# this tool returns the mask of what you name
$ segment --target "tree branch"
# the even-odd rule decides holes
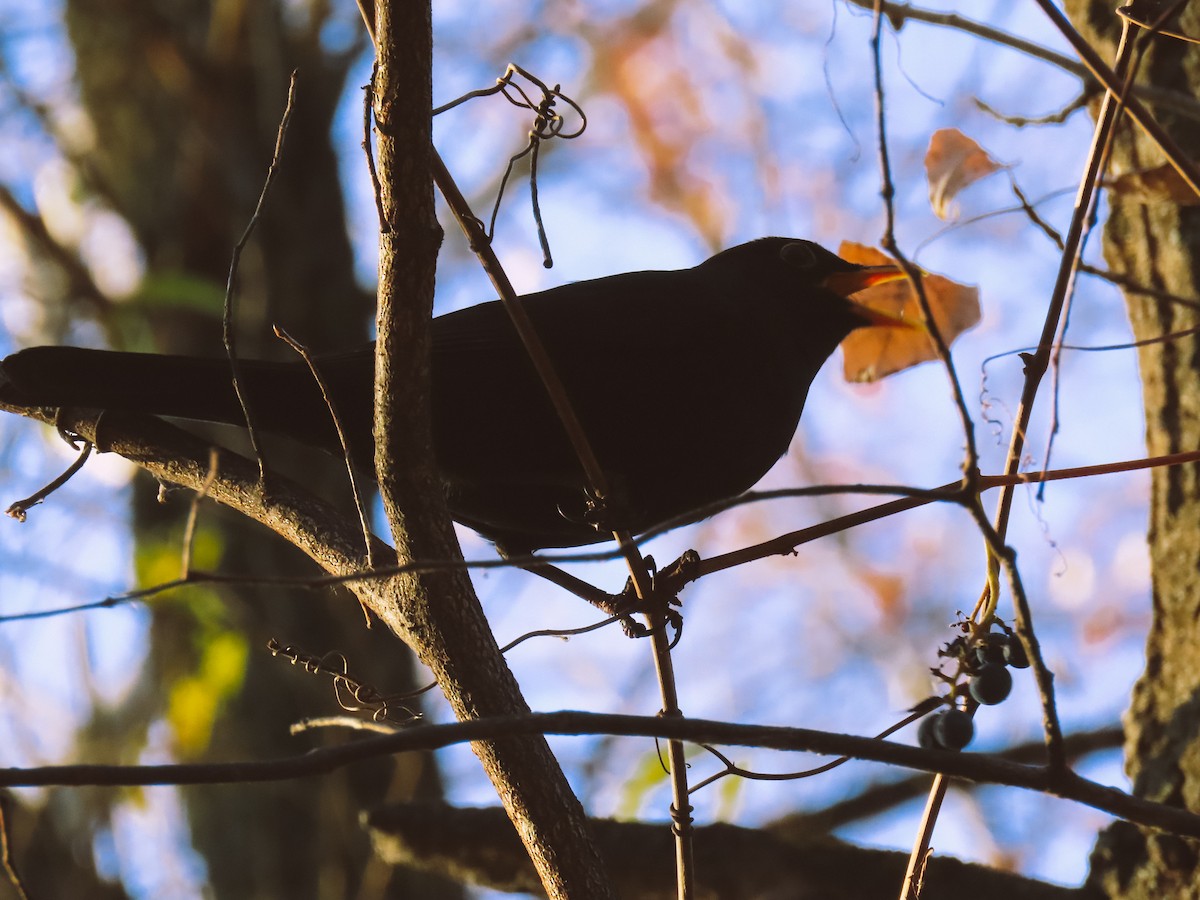
[[[374,113],[378,138],[378,173],[383,224],[380,237],[378,336],[376,352],[376,471],[399,563],[425,558],[462,560],[433,461],[429,400],[430,327],[436,254],[442,235],[434,214],[432,167],[432,40],[430,3],[382,3],[369,18],[377,48]],[[431,669],[459,720],[527,714],[528,708],[488,626],[465,570],[457,569],[431,573],[398,575],[379,585],[389,627],[401,634]],[[606,873],[589,834],[582,806],[572,793],[543,736],[530,734],[472,744],[527,849],[549,897],[611,897]]]

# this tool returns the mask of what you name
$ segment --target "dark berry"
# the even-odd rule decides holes
[[[924,718],[919,725],[918,734],[918,744],[925,749],[942,749],[955,751],[963,749],[973,738],[973,722],[968,714],[956,708],[944,710]]]
[[[925,749],[941,749],[940,744],[934,732],[934,727],[940,713],[924,717],[920,722],[918,729],[918,742],[919,746]]]
[[[1005,664],[1013,668],[1021,669],[1028,668],[1030,664],[1023,645],[1017,635],[1008,635],[1003,645],[1003,655]]]
[[[974,657],[976,661],[976,668],[990,664],[1004,665],[1004,651],[1000,644],[989,636],[974,646]]]
[[[1002,665],[989,663],[982,666],[971,678],[969,688],[971,696],[979,703],[983,705],[995,705],[1006,699],[1012,689],[1012,677],[1008,670]]]
[[[956,751],[962,749],[969,744],[973,737],[973,720],[966,712],[955,708],[937,714],[934,718],[933,732],[936,739],[943,748]]]

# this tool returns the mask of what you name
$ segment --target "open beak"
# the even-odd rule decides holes
[[[901,267],[894,265],[881,265],[877,266],[866,266],[850,271],[834,273],[826,277],[822,283],[823,287],[846,300],[865,321],[868,325],[911,328],[919,327],[919,323],[875,309],[853,300],[852,296],[867,289],[878,285],[905,279],[906,275]]]

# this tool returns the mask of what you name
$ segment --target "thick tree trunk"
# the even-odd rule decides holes
[[[1126,719],[1126,767],[1138,795],[1200,811],[1200,743],[1200,542],[1200,467],[1194,464],[1153,472],[1149,536],[1153,576],[1153,619],[1146,650],[1146,668],[1135,689]],[[1129,293],[1128,306],[1135,335],[1139,340],[1198,326],[1200,319],[1195,303],[1200,267],[1200,209],[1162,201],[1110,195],[1111,210],[1104,232],[1104,252],[1110,267],[1146,286],[1193,300],[1191,305]],[[1200,898],[1200,857],[1194,843],[1117,823],[1102,836],[1093,860],[1092,881],[1111,897]],[[1139,358],[1143,383],[1148,453],[1155,455],[1200,448],[1200,343],[1194,335],[1142,348]],[[1194,96],[1200,91],[1200,48],[1169,39],[1157,39],[1143,66],[1140,80]],[[1066,7],[1083,34],[1110,59],[1119,29],[1112,4],[1095,0],[1068,0]],[[1113,161],[1118,172],[1158,166],[1164,158],[1135,126],[1125,125]],[[1200,124],[1164,113],[1158,119],[1187,154],[1200,144]],[[1185,4],[1181,30],[1194,34],[1200,27],[1200,8]]]

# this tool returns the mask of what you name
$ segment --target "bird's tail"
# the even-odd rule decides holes
[[[234,387],[228,360],[108,351],[65,347],[36,347],[9,356],[0,363],[0,398],[28,405],[119,410],[238,425],[245,421]],[[239,384],[247,398],[257,427],[290,435],[319,445],[336,440],[322,395],[304,364],[248,360],[239,362]]]

